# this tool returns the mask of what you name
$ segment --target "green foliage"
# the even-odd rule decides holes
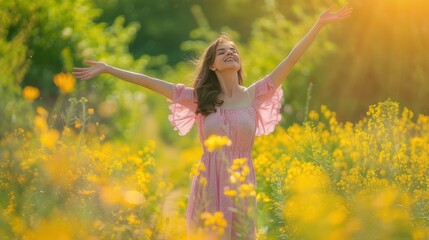
[[[1,131],[32,124],[17,116],[30,117],[32,104],[21,100],[21,87],[28,85],[37,86],[41,91],[41,96],[33,105],[50,107],[58,96],[58,91],[52,83],[53,76],[61,71],[69,72],[73,66],[81,66],[84,59],[98,60],[125,69],[140,72],[176,83],[191,85],[193,78],[191,61],[198,57],[206,46],[223,31],[229,33],[236,42],[243,57],[247,86],[271,72],[314,24],[319,13],[333,2],[326,0],[314,0],[304,3],[294,0],[222,0],[218,1],[178,0],[149,1],[131,0],[96,0],[60,1],[48,0],[34,1],[15,0],[0,2],[0,45],[1,95],[0,103],[5,113],[0,115],[2,122]],[[310,106],[323,103],[337,110],[339,119],[350,120],[358,118],[364,114],[367,105],[388,97],[410,106],[415,112],[426,112],[425,101],[428,57],[424,50],[424,43],[428,40],[424,11],[425,3],[415,0],[407,2],[393,1],[387,3],[365,4],[368,0],[361,2],[352,2],[355,11],[351,19],[324,29],[307,53],[300,60],[283,85],[285,94],[284,101],[283,124],[287,126],[304,120],[306,102]],[[106,130],[106,136],[116,138],[134,138],[136,132],[150,138],[160,138],[168,143],[176,143],[178,138],[165,117],[169,114],[165,99],[141,88],[107,76],[102,76],[96,80],[78,83],[70,97],[88,97],[88,106],[97,109],[94,117]],[[307,89],[310,83],[315,84],[311,93],[311,102],[307,102]],[[98,108],[111,107],[111,112],[106,115],[100,114]],[[405,11],[397,11],[401,5]]]
[[[366,106],[389,97],[410,106],[417,112],[427,112],[424,98],[427,94],[425,84],[428,74],[428,56],[424,50],[424,43],[428,41],[427,23],[424,10],[428,4],[421,0],[401,1],[385,1],[374,4],[369,0],[350,2],[355,10],[352,17],[344,22],[327,27],[294,69],[285,85],[286,113],[288,124],[303,120],[303,105],[308,82],[313,82],[313,104],[323,103],[337,110],[340,120],[357,120],[364,114]],[[96,1],[99,6],[105,9],[101,19],[106,22],[119,15],[123,15],[127,21],[137,21],[143,25],[131,47],[136,57],[142,53],[167,54],[168,58],[167,63],[175,63],[189,60],[189,50],[191,57],[198,56],[204,46],[222,31],[235,32],[233,38],[241,45],[248,45],[252,51],[258,52],[245,59],[249,82],[254,81],[270,71],[275,64],[286,56],[293,46],[309,29],[320,13],[333,3],[343,4],[347,1],[312,0],[305,2],[294,0],[260,0],[252,1],[246,0],[210,1],[186,0],[179,3],[175,0],[153,1],[142,1],[132,0],[122,1],[113,0],[109,1]],[[254,56],[266,52],[267,56]],[[240,46],[242,52],[247,49]]]
[[[12,28],[23,21],[15,13],[20,10],[13,7],[13,1],[1,1],[0,4],[0,63],[0,104],[1,108],[0,121],[0,134],[9,129],[9,124],[15,124],[16,126],[29,127],[28,119],[31,119],[31,105],[27,102],[21,100],[21,90],[19,86],[27,71],[29,66],[29,61],[27,57],[27,47],[25,43],[30,34],[32,26],[26,22],[19,31],[13,31]]]
[[[113,65],[136,71],[142,71],[150,63],[156,65],[156,61],[151,61],[149,56],[145,56],[135,59],[128,53],[128,45],[132,40],[139,27],[138,23],[131,23],[124,27],[124,18],[118,16],[110,27],[104,23],[94,23],[94,19],[100,14],[100,10],[94,8],[90,1],[85,0],[73,1],[69,0],[61,1],[47,0],[31,2],[20,0],[1,2],[0,17],[4,23],[0,27],[0,52],[4,57],[0,61],[0,69],[2,73],[1,90],[2,96],[0,103],[5,113],[1,115],[2,124],[0,128],[2,132],[8,130],[29,125],[30,111],[31,104],[24,102],[21,96],[21,87],[29,85],[37,87],[41,90],[41,97],[35,101],[37,105],[52,105],[59,92],[52,82],[54,75],[60,72],[70,72],[73,66],[80,66],[83,59],[97,59]],[[95,81],[78,83],[72,96],[80,95],[89,97],[89,106],[94,106],[103,101],[117,86],[117,80],[103,77],[103,81]],[[129,120],[130,110],[124,102],[118,108],[123,118],[122,122]],[[121,119],[119,119],[118,126],[111,129],[113,135],[122,136]],[[103,124],[111,119],[99,119]]]

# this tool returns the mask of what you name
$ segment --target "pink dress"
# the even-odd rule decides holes
[[[272,78],[268,76],[254,83],[251,87],[256,87],[254,97],[250,106],[238,109],[225,109],[217,106],[217,111],[206,116],[195,114],[196,106],[192,88],[188,88],[181,84],[173,85],[173,99],[169,100],[171,113],[169,119],[175,130],[178,130],[180,136],[188,133],[196,122],[198,129],[199,137],[204,149],[204,153],[200,161],[205,164],[206,171],[193,178],[187,211],[187,220],[188,230],[192,231],[200,220],[201,212],[208,212],[213,213],[217,211],[223,212],[224,217],[227,222],[223,239],[233,239],[238,230],[234,222],[238,217],[230,210],[235,204],[230,197],[224,195],[224,187],[230,186],[229,174],[227,170],[235,158],[246,158],[250,173],[246,180],[256,186],[256,180],[252,157],[252,149],[255,136],[266,135],[273,131],[281,118],[280,109],[283,92],[281,87],[275,89]],[[232,145],[224,148],[223,152],[229,162],[228,166],[221,160],[221,152],[208,152],[205,148],[203,143],[212,134],[226,136],[232,141]],[[251,219],[251,231],[245,234],[251,239],[255,239],[256,219]],[[200,186],[199,180],[204,176],[207,180],[207,186]],[[253,208],[256,209],[256,201]]]

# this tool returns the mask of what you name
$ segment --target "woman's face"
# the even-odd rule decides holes
[[[241,67],[241,60],[237,50],[234,45],[233,45],[229,43],[219,43],[216,49],[214,62],[211,67],[210,67],[212,71],[219,71],[219,72],[227,70],[232,70],[239,71]]]

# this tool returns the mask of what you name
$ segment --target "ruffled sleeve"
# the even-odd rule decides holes
[[[268,75],[263,79],[255,83],[255,96],[253,104],[257,112],[257,122],[255,135],[258,136],[262,135],[266,135],[272,132],[281,119],[280,108],[281,110],[281,100],[283,95],[283,91],[281,87],[275,88],[272,78]]]
[[[171,110],[171,114],[167,117],[174,128],[174,130],[178,130],[180,136],[186,135],[192,128],[194,124],[196,116],[195,111],[197,106],[194,101],[194,97],[192,88],[187,88],[182,84],[178,84],[176,85],[172,85],[173,96],[172,99],[168,99],[169,104],[170,102],[169,109]]]

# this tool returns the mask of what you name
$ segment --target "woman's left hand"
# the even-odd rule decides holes
[[[319,18],[318,22],[323,25],[324,25],[340,21],[349,17],[351,16],[352,10],[349,3],[346,3],[342,8],[335,12],[332,11],[338,6],[335,4],[330,7],[319,16]]]

